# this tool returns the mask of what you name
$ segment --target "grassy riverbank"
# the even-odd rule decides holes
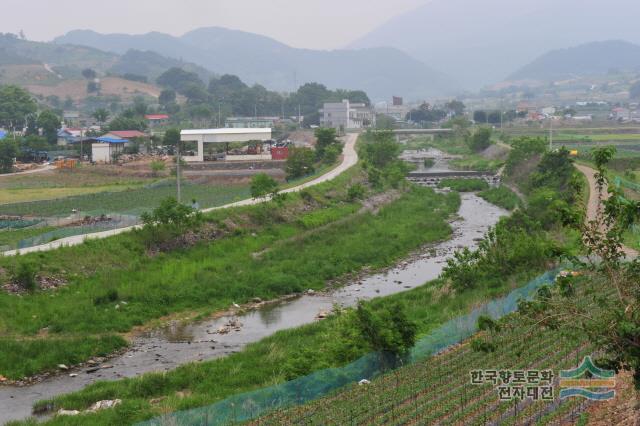
[[[500,186],[484,190],[478,193],[478,196],[491,203],[507,210],[511,211],[521,205],[521,201],[515,193],[506,186]]]
[[[447,238],[451,231],[446,219],[460,207],[457,194],[442,195],[425,188],[413,187],[402,189],[366,188],[364,174],[357,166],[333,181],[288,197],[285,201],[216,212],[207,215],[205,228],[212,237],[185,248],[149,254],[142,233],[130,233],[73,247],[0,260],[2,282],[10,284],[24,263],[37,264],[39,280],[55,278],[64,284],[56,290],[43,290],[17,295],[0,292],[0,336],[13,344],[0,346],[0,358],[8,356],[8,348],[30,354],[28,346],[37,341],[43,352],[1,367],[0,374],[10,378],[17,378],[53,368],[60,363],[73,363],[84,357],[70,351],[55,351],[55,346],[66,340],[72,348],[79,342],[99,336],[115,336],[168,315],[184,312],[203,316],[258,297],[265,300],[310,289],[323,289],[327,282],[358,271],[364,267],[379,268],[390,264],[423,244]],[[365,188],[360,200],[349,197],[349,188],[357,184]],[[113,347],[95,340],[95,352],[100,353]],[[45,354],[49,349],[61,355],[59,360]]]
[[[86,416],[74,417],[58,417],[48,423],[56,425],[91,425],[130,424],[169,412],[203,406],[230,396],[294,379],[320,369],[344,365],[367,353],[366,345],[353,331],[353,315],[351,311],[329,317],[324,321],[281,332],[250,345],[242,352],[208,362],[188,364],[167,373],[148,374],[141,377],[114,382],[97,383],[79,392],[58,398],[53,401],[55,408],[76,409],[85,409],[97,400],[118,398],[123,400],[122,404],[114,409]],[[527,280],[531,275],[524,274],[502,281],[501,287],[479,288],[460,294],[447,288],[442,280],[437,280],[416,289],[392,296],[378,299],[368,303],[376,312],[400,302],[404,307],[408,317],[418,325],[418,335],[425,335],[449,319],[468,312],[475,306],[504,294]],[[45,406],[51,402],[43,402],[38,405]]]

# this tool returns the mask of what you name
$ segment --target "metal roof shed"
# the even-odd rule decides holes
[[[204,143],[227,143],[236,142],[267,141],[272,139],[271,128],[223,128],[219,129],[183,130],[181,133],[181,142],[196,142],[198,147],[196,156],[186,156],[182,158],[188,162],[204,162]]]

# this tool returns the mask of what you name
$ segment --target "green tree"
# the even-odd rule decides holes
[[[389,116],[384,114],[377,114],[376,117],[376,129],[379,130],[393,130],[396,126],[396,120]]]
[[[109,111],[103,108],[98,108],[100,109],[96,109],[92,115],[98,122],[101,127],[108,119],[110,115]]]
[[[539,157],[546,151],[547,143],[543,138],[527,137],[519,137],[521,138],[514,139],[511,145],[512,149],[509,153],[506,163],[505,172],[507,176],[513,176],[518,168],[522,166],[526,163]]]
[[[315,156],[314,152],[309,148],[303,147],[299,148],[294,147],[289,149],[289,155],[286,164],[286,172],[288,180],[305,176],[314,172],[315,168],[314,169]]]
[[[26,117],[37,112],[37,104],[30,94],[25,90],[17,86],[11,85],[0,86],[0,126],[13,129],[20,128],[25,124]]]
[[[397,356],[407,353],[414,345],[416,340],[417,330],[417,325],[409,320],[402,305],[398,304],[391,305],[374,312],[368,305],[361,301],[357,305],[356,312],[356,324],[362,337],[372,351],[376,351],[390,353]]]
[[[108,127],[110,131],[125,130],[134,130],[143,131],[146,129],[147,125],[145,121],[141,119],[132,117],[129,117],[124,113],[114,118],[110,123]]]
[[[181,139],[181,133],[180,129],[174,128],[169,128],[165,133],[164,137],[163,144],[167,146],[177,146]]]
[[[445,108],[447,108],[453,115],[458,116],[462,115],[463,114],[466,107],[464,103],[460,101],[456,100],[451,100],[445,104]]]
[[[172,89],[178,93],[182,94],[191,87],[195,86],[204,88],[204,84],[196,73],[186,71],[180,68],[175,67],[168,70],[157,78],[157,83],[161,86]]]
[[[314,134],[316,138],[316,155],[318,160],[323,159],[327,148],[333,145],[339,144],[336,129],[332,128],[319,128],[315,130]]]
[[[473,120],[477,123],[487,123],[488,121],[488,115],[486,111],[482,110],[475,110],[473,116]]]
[[[43,110],[39,115],[37,121],[37,126],[42,129],[42,132],[49,144],[55,144],[57,140],[57,133],[61,125],[61,118],[52,111],[50,110]]]
[[[92,80],[96,78],[97,77],[97,73],[93,69],[87,68],[82,71],[82,75],[85,79],[90,80]]]
[[[390,131],[376,131],[374,132],[368,132],[366,140],[361,149],[361,155],[366,161],[375,167],[382,169],[392,162],[396,160],[401,151],[400,145],[395,141],[393,133]]]
[[[165,89],[160,93],[159,98],[159,103],[164,106],[174,103],[176,100],[176,93],[174,90],[170,89]]]
[[[278,191],[278,183],[272,177],[265,173],[260,173],[253,176],[250,187],[251,193],[252,198],[256,199],[265,197],[269,195],[276,195]]]
[[[474,132],[468,141],[468,144],[471,150],[475,152],[479,152],[483,151],[488,148],[491,144],[491,140],[492,132],[491,128],[485,127],[481,127]]]
[[[14,159],[16,158],[18,150],[16,144],[13,140],[7,139],[0,140],[0,173],[9,173],[13,171]]]

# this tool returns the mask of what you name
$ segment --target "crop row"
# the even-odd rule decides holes
[[[302,406],[274,413],[260,420],[259,424],[430,424],[438,423],[449,424],[465,423],[472,421],[488,420],[487,407],[492,407],[491,418],[496,419],[510,408],[509,404],[497,404],[497,392],[491,385],[471,386],[469,372],[474,369],[517,369],[538,368],[547,369],[571,365],[576,348],[582,347],[582,342],[578,340],[564,341],[557,332],[542,329],[524,339],[516,324],[508,324],[504,331],[494,338],[498,348],[493,352],[486,353],[470,349],[468,344],[446,354],[386,374],[367,386],[352,386],[336,394]]]

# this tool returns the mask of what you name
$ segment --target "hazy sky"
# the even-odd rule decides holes
[[[74,29],[91,29],[103,33],[110,32],[143,33],[151,31],[159,31],[179,35],[196,28],[207,26],[219,26],[267,35],[295,47],[331,49],[342,47],[395,15],[411,9],[430,0],[2,0],[0,32],[17,32],[23,29],[28,39],[46,41]]]

